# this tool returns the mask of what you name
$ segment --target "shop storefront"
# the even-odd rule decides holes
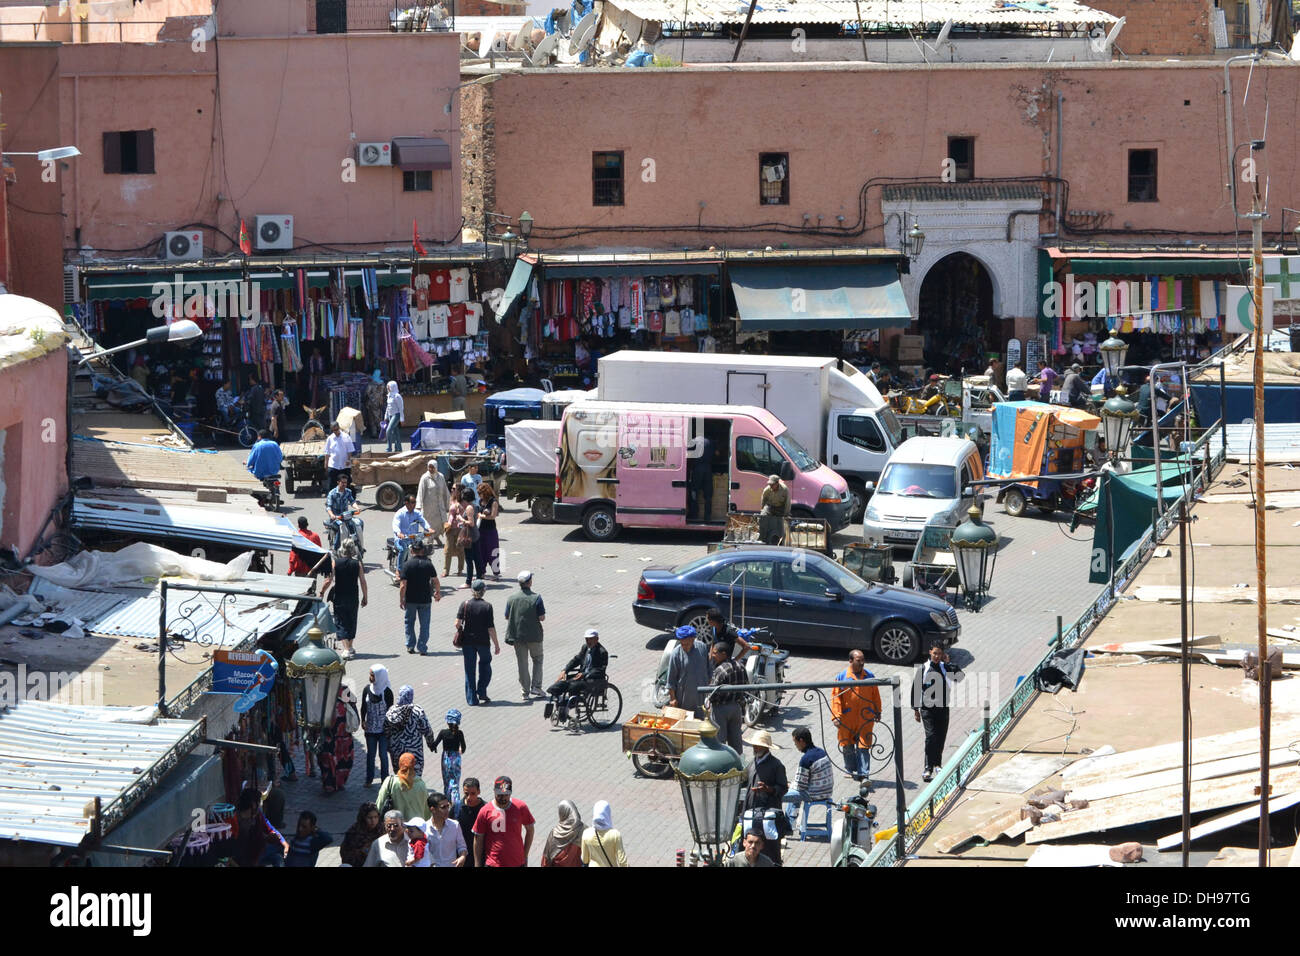
[[[1047,338],[1051,352],[1058,364],[1078,360],[1086,366],[1099,366],[1098,343],[1115,333],[1129,345],[1128,362],[1135,365],[1184,360],[1194,362],[1211,354],[1223,341],[1228,284],[1241,285],[1248,283],[1249,259],[1233,251],[1185,253],[1147,249],[1103,250],[1050,247],[1040,252],[1039,329]]]
[[[145,349],[126,357],[127,370],[153,393],[175,405],[210,405],[223,380],[240,392],[255,375],[266,385],[285,389],[293,409],[325,407],[331,418],[344,405],[363,409],[373,427],[382,412],[384,381],[397,380],[408,397],[408,415],[451,408],[446,383],[455,365],[475,366],[487,357],[487,337],[482,321],[481,262],[435,255],[412,261],[357,257],[313,263],[251,264],[248,269],[172,268],[84,267],[84,300],[73,307],[77,318],[102,345],[109,346],[143,337],[144,330],[172,318],[192,318],[205,330],[200,348],[178,360],[174,349],[155,353]]]
[[[625,348],[688,352],[761,352],[853,356],[870,344],[871,329],[906,326],[911,318],[898,281],[898,253],[887,250],[710,250],[675,253],[526,254],[519,257],[495,313],[500,321],[516,315],[530,385],[548,381],[556,388],[592,388],[597,357]]]

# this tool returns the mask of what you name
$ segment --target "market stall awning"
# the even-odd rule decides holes
[[[588,262],[567,264],[554,264],[544,260],[543,267],[546,277],[550,279],[583,278],[638,278],[648,276],[717,275],[720,270],[721,261],[707,262],[697,262],[648,259],[640,262],[614,261],[601,262],[597,260]]]
[[[891,262],[855,264],[737,264],[729,267],[731,285],[741,318],[740,328],[746,331],[905,328],[912,320],[895,265]]]
[[[516,261],[503,296],[495,310],[495,315],[499,318],[507,313],[517,298],[525,292],[531,277],[534,263],[526,257],[520,257]]]
[[[181,284],[182,296],[186,295],[185,285],[189,283],[207,283],[238,281],[243,278],[242,272],[233,270],[172,270],[160,269],[143,272],[128,272],[95,274],[86,276],[86,297],[88,301],[152,298],[156,293],[155,286],[161,283],[175,289],[178,278]]]
[[[1093,257],[1064,255],[1060,257],[1069,259],[1074,275],[1123,276],[1167,275],[1172,276],[1208,275],[1214,276],[1238,274],[1249,267],[1248,259],[1233,257],[1197,257],[1175,258],[1149,257]]]
[[[433,170],[450,170],[452,166],[450,147],[444,140],[437,138],[415,137],[394,137],[393,142],[393,164],[404,170],[416,171]]]

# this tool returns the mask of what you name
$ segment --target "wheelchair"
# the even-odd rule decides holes
[[[546,713],[554,727],[568,726],[576,732],[585,721],[598,730],[606,730],[618,723],[622,709],[622,696],[618,688],[607,680],[602,680],[583,690],[567,694],[557,701],[548,702]]]

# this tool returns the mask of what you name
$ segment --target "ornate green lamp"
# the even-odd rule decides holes
[[[965,596],[968,609],[978,611],[989,590],[1000,539],[994,530],[982,522],[979,508],[973,505],[968,513],[969,518],[954,530],[951,537],[951,547],[961,587]]]
[[[1127,399],[1125,387],[1121,386],[1114,397],[1105,402],[1100,411],[1104,437],[1108,454],[1112,462],[1117,461],[1124,453],[1130,439],[1133,426],[1139,417],[1140,411],[1135,403]]]
[[[307,633],[307,642],[300,647],[286,664],[286,676],[299,682],[303,701],[307,734],[314,739],[333,721],[339,689],[345,670],[344,663],[337,653],[323,644],[323,632],[314,625]]]
[[[680,785],[693,840],[708,865],[720,865],[725,848],[730,842],[737,818],[740,796],[747,777],[741,757],[736,751],[718,741],[716,727],[705,720],[700,732],[700,742],[684,752],[673,771]]]

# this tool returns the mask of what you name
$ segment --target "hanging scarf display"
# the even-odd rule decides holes
[[[285,317],[281,329],[281,346],[283,370],[286,374],[300,372],[303,367],[298,341],[297,328],[297,323],[293,318]]]
[[[366,310],[375,312],[379,307],[379,296],[377,274],[374,268],[361,269],[362,293]]]
[[[398,344],[402,366],[406,377],[410,378],[420,370],[431,366],[434,362],[432,355],[420,346],[413,337],[410,322],[399,322]]]

